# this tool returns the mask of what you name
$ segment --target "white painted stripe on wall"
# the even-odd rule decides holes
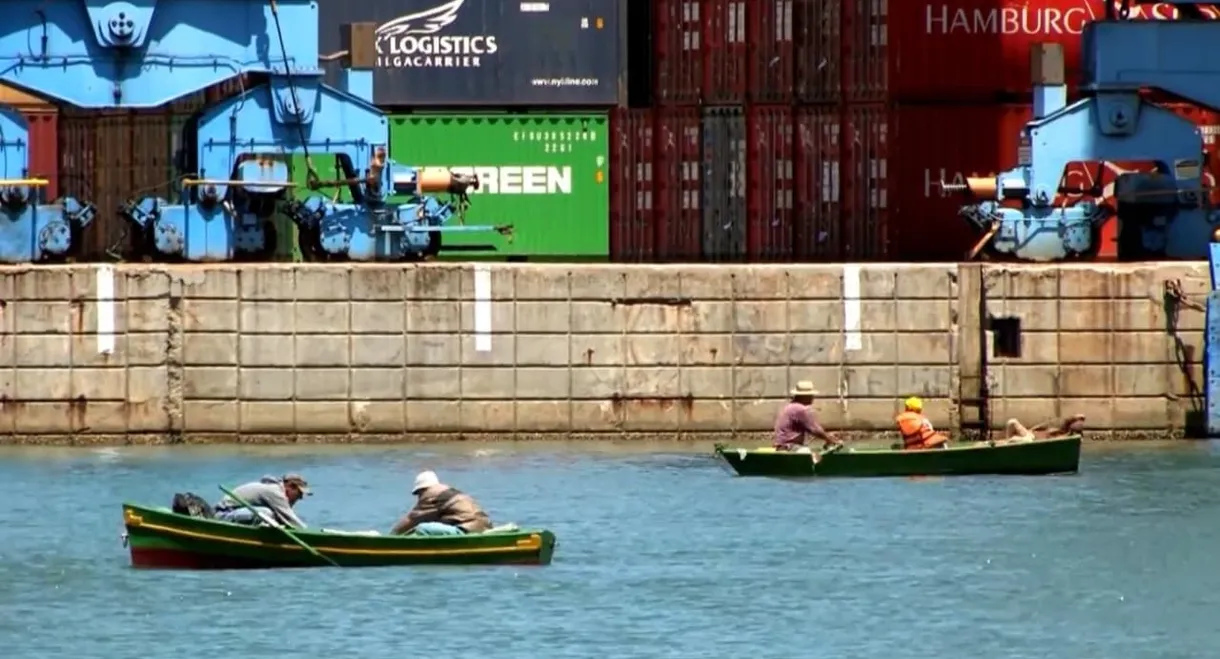
[[[115,274],[113,266],[107,265],[98,265],[96,272],[96,290],[97,320],[96,326],[97,348],[99,354],[112,354],[115,349],[115,286],[114,282]]]
[[[474,316],[475,350],[479,352],[489,352],[492,348],[492,312],[491,305],[492,293],[490,268],[485,264],[477,264],[474,268]]]
[[[843,288],[842,292],[843,308],[845,351],[858,351],[862,349],[860,285],[860,279],[861,269],[859,265],[848,264],[843,266]]]

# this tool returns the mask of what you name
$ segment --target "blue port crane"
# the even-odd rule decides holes
[[[1028,143],[1028,156],[1014,168],[993,177],[974,177],[961,184],[944,187],[971,197],[961,214],[984,234],[980,246],[995,256],[1045,262],[1092,256],[1098,250],[1100,225],[1116,212],[1119,225],[1119,252],[1133,258],[1205,259],[1220,216],[1220,209],[1213,208],[1204,179],[1203,137],[1197,125],[1150,100],[1147,91],[1156,90],[1160,98],[1172,98],[1220,111],[1220,63],[1199,55],[1220,37],[1220,21],[1214,20],[1215,7],[1205,3],[1176,1],[1177,20],[1146,20],[1133,18],[1136,5],[1165,4],[1135,0],[1107,1],[1105,19],[1087,23],[1082,34],[1082,62],[1081,99],[1068,103],[1061,47],[1035,46],[1033,55],[1034,117],[1023,129],[1022,143]],[[1067,187],[1065,169],[1069,163],[1100,163],[1124,161],[1151,162],[1150,171],[1119,174],[1115,181],[1113,209],[1088,201],[1067,205],[1057,201],[1061,194],[1085,193],[1087,198],[1101,193]]]
[[[376,55],[376,24],[340,25],[345,41],[339,87],[326,86],[318,50],[318,8],[312,0],[85,0],[8,0],[0,24],[0,81],[81,108],[152,108],[241,75],[253,80],[241,93],[201,110],[187,124],[174,199],[155,197],[134,198],[121,212],[135,225],[148,252],[163,259],[208,262],[266,259],[274,248],[274,213],[286,212],[298,226],[305,251],[316,258],[361,261],[414,259],[438,253],[442,234],[452,231],[509,231],[507,227],[467,226],[463,218],[478,180],[445,170],[403,166],[388,158],[389,128],[386,115],[372,104],[372,68]],[[30,176],[29,125],[9,107],[0,112],[0,263],[36,262],[68,256],[97,211],[86,199],[44,199],[46,182]],[[303,200],[290,179],[289,162],[301,155],[309,168]],[[338,172],[324,179],[313,166],[313,157],[334,156]]]
[[[1023,163],[997,176],[969,178],[963,186],[944,186],[972,197],[961,213],[985,234],[980,244],[995,254],[1026,261],[1056,261],[1089,255],[1097,249],[1099,225],[1113,212],[1118,213],[1120,250],[1146,258],[1208,259],[1212,286],[1205,309],[1205,424],[1208,435],[1220,438],[1220,209],[1214,208],[1204,180],[1205,162],[1202,133],[1192,122],[1149,100],[1148,90],[1220,112],[1220,60],[1206,56],[1220,36],[1215,4],[1159,0],[1177,6],[1176,20],[1130,20],[1136,4],[1159,4],[1142,0],[1107,1],[1105,19],[1088,23],[1082,35],[1083,76],[1080,100],[1068,103],[1061,47],[1037,46],[1033,51],[1034,117],[1022,130],[1030,152]],[[1138,160],[1155,164],[1151,171],[1122,173],[1115,179],[1115,209],[1107,209],[1088,201],[1064,207],[1054,201],[1064,190],[1064,172],[1069,163],[1097,163]]]

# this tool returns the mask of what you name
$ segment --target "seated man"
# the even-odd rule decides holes
[[[823,449],[842,444],[840,440],[823,429],[812,409],[813,400],[817,393],[811,381],[800,381],[792,391],[792,400],[782,408],[777,417],[774,428],[774,449],[782,451],[793,451],[812,452],[805,444],[809,437],[823,440]]]
[[[1006,424],[1005,441],[1034,441],[1040,439],[1049,439],[1082,433],[1086,416],[1078,414],[1063,419],[1053,426],[1048,422],[1037,425],[1030,429],[1025,428],[1016,418],[1009,419]]]
[[[255,508],[261,514],[257,515],[226,495],[215,505],[215,519],[234,523],[256,525],[264,523],[264,518],[278,525],[283,525],[302,530],[307,526],[294,511],[293,506],[303,498],[311,494],[308,484],[303,477],[297,474],[287,474],[281,478],[265,477],[258,481],[245,484],[233,489],[233,493]]]
[[[947,446],[948,438],[935,430],[930,422],[923,414],[923,404],[921,399],[917,397],[911,397],[904,401],[904,411],[895,418],[903,443],[902,450],[919,450],[935,448],[942,448]]]
[[[483,532],[493,527],[489,517],[472,497],[440,482],[438,476],[432,471],[423,471],[416,477],[412,490],[417,499],[415,506],[390,529],[390,535],[412,534],[419,535],[458,535]]]

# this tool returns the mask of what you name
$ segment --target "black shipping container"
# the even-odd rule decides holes
[[[625,3],[615,0],[554,0],[550,1],[454,0],[319,0],[321,54],[329,54],[340,50],[340,24],[376,21],[378,62],[374,74],[374,101],[378,106],[450,107],[473,106],[562,106],[605,107],[621,105],[626,88]],[[335,71],[328,67],[328,82],[335,83]]]
[[[744,110],[738,107],[714,107],[703,109],[702,122],[702,246],[705,259],[713,261],[734,261],[744,259],[747,252],[746,161],[747,157],[746,122]]]

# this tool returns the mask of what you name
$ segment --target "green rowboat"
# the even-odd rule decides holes
[[[1078,472],[1082,438],[1079,434],[1032,441],[972,442],[952,445],[944,449],[917,450],[844,448],[822,454],[779,451],[769,447],[751,449],[733,448],[717,443],[714,452],[740,476],[821,477],[879,477],[977,475],[1041,475]]]
[[[213,569],[319,567],[329,564],[293,542],[281,529],[249,526],[177,514],[167,510],[123,504],[125,543],[129,547],[133,567],[200,570]],[[329,531],[295,531],[293,535],[342,567],[364,567],[433,564],[490,564],[545,565],[551,562],[557,538],[550,531],[519,529],[458,536],[391,536]]]

